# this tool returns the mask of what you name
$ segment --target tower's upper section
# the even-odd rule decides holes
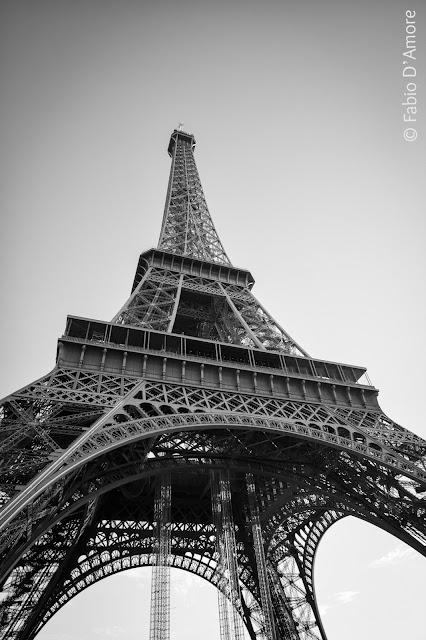
[[[227,265],[231,264],[220,241],[212,221],[206,202],[195,162],[194,155],[195,140],[193,135],[175,129],[171,136],[168,151],[172,159],[172,163],[158,249],[219,264]]]

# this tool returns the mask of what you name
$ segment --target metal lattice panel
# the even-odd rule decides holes
[[[273,614],[271,595],[264,548],[264,543],[256,494],[257,494],[255,482],[253,474],[247,474],[246,479],[249,507],[249,514],[252,530],[252,537],[256,561],[256,566],[259,583],[260,597],[265,623],[265,633],[267,640],[276,640],[275,626]]]
[[[154,548],[155,556],[151,587],[150,640],[168,640],[170,636],[170,568],[171,546],[171,479],[169,474],[163,474],[157,481],[154,511],[156,534]]]
[[[223,575],[222,580],[224,584],[224,592],[219,591],[218,596],[220,631],[221,640],[243,640],[243,627],[239,612],[241,608],[241,591],[239,581],[237,559],[237,550],[231,500],[231,493],[229,477],[222,472],[211,472],[212,500],[212,511],[216,534],[216,556],[218,564],[218,571]]]

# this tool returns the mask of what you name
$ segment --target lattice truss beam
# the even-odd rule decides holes
[[[223,576],[224,589],[218,591],[219,618],[221,640],[243,640],[244,636],[242,620],[239,614],[242,608],[241,601],[241,592],[238,573],[237,552],[234,523],[232,511],[230,482],[227,473],[211,471],[211,480],[212,510],[216,533],[216,554],[218,566],[218,570]]]
[[[171,252],[194,257],[207,261],[222,264],[231,264],[220,241],[209,213],[195,162],[193,152],[195,141],[193,136],[181,132],[175,131],[172,135],[169,151],[172,158],[172,164],[164,214],[159,244],[159,248]]]
[[[205,389],[195,389],[188,387],[149,382],[135,386],[135,391],[129,393],[126,400],[98,424],[97,428],[81,441],[81,445],[67,455],[67,465],[109,444],[116,447],[118,442],[145,436],[154,431],[183,429],[192,425],[195,429],[199,427],[238,425],[244,428],[262,429],[267,428],[298,435],[303,438],[313,439],[328,445],[347,450],[392,466],[397,470],[423,482],[426,478],[422,465],[414,445],[410,451],[407,443],[402,447],[391,447],[375,439],[376,429],[372,419],[381,427],[382,415],[372,412],[358,412],[360,416],[365,418],[365,428],[359,425],[355,428],[343,415],[331,408],[311,403],[290,401]],[[395,431],[395,442],[400,443],[400,434]],[[393,432],[389,430],[388,440],[393,439]],[[353,412],[351,416],[352,422],[357,412]],[[418,486],[414,481],[413,490]]]
[[[169,473],[164,473],[157,479],[154,511],[155,525],[154,556],[154,565],[152,574],[150,624],[150,640],[168,640],[170,636],[170,572],[171,550],[171,477]]]
[[[250,473],[246,475],[246,486],[248,498],[248,520],[251,524],[252,541],[255,555],[257,573],[261,603],[264,620],[264,634],[267,640],[277,640],[277,627],[275,623],[272,598],[271,587],[269,583],[264,545],[259,508],[257,501],[257,490],[254,475]],[[282,616],[278,616],[278,621]]]
[[[321,425],[330,436],[329,442],[341,445],[345,442],[337,440],[333,436],[352,439],[362,446],[362,438],[356,439],[356,433],[370,437],[379,443],[392,449],[416,463],[419,469],[426,469],[425,463],[426,443],[423,439],[394,423],[381,412],[356,410],[297,401],[291,401],[270,397],[201,388],[180,386],[148,381],[137,397],[160,405],[164,403],[171,405],[176,412],[183,410],[194,412],[204,411],[245,413],[274,418],[284,418],[297,420],[302,424]],[[361,446],[359,452],[364,454],[368,451]]]

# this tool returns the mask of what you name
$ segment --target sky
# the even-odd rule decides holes
[[[277,320],[313,357],[366,366],[385,414],[425,438],[423,403],[425,383],[425,225],[424,206],[425,126],[424,61],[416,54],[424,49],[425,19],[421,2],[381,1],[208,1],[7,0],[1,4],[0,136],[1,226],[0,242],[2,314],[0,320],[0,398],[29,383],[53,369],[57,340],[63,332],[67,313],[110,321],[129,295],[139,254],[158,243],[170,164],[166,149],[171,131],[180,123],[197,138],[196,159],[209,208],[223,245],[234,265],[249,268],[255,278],[254,294]],[[320,543],[316,565],[316,585],[328,640],[426,638],[426,629],[420,628],[418,612],[424,607],[424,560],[384,532],[350,518],[335,524]],[[108,578],[78,596],[52,619],[36,640],[147,639],[149,569]],[[176,571],[172,591],[173,640],[203,636],[204,640],[218,640],[216,597],[213,587]],[[415,78],[403,78],[406,10],[416,11]],[[407,80],[415,81],[419,112],[415,127],[419,137],[414,142],[403,139]],[[199,631],[188,629],[188,613],[201,624]]]

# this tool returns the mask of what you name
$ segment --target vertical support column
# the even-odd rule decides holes
[[[241,607],[241,595],[238,574],[237,554],[234,524],[233,520],[229,474],[222,471],[217,472],[211,471],[211,490],[213,519],[216,530],[216,550],[218,558],[218,568],[227,583],[226,587],[227,595],[218,590],[218,599],[221,640],[244,640],[243,623],[238,611]]]
[[[155,539],[154,544],[155,562],[152,572],[151,597],[150,624],[150,640],[169,640],[170,636],[170,566],[171,544],[171,478],[170,473],[164,473],[157,481],[154,507],[155,529]]]
[[[266,562],[263,544],[263,540],[258,506],[256,500],[256,489],[253,475],[250,473],[246,475],[246,482],[249,505],[249,511],[251,523],[255,556],[262,608],[265,622],[265,632],[267,640],[276,640],[275,627],[271,597],[266,566]]]
[[[220,640],[230,640],[234,637],[231,633],[230,620],[230,606],[232,606],[229,600],[226,596],[222,591],[218,590],[218,604],[219,614],[220,636]]]
[[[300,640],[300,637],[298,633],[290,610],[286,603],[286,597],[278,575],[276,571],[268,561],[267,570],[272,590],[275,603],[275,608],[279,621],[280,632],[281,632],[286,640]]]
[[[175,296],[175,299],[172,312],[170,318],[167,330],[169,333],[173,331],[173,327],[176,317],[180,299],[184,275],[182,273],[179,277],[179,280]]]

